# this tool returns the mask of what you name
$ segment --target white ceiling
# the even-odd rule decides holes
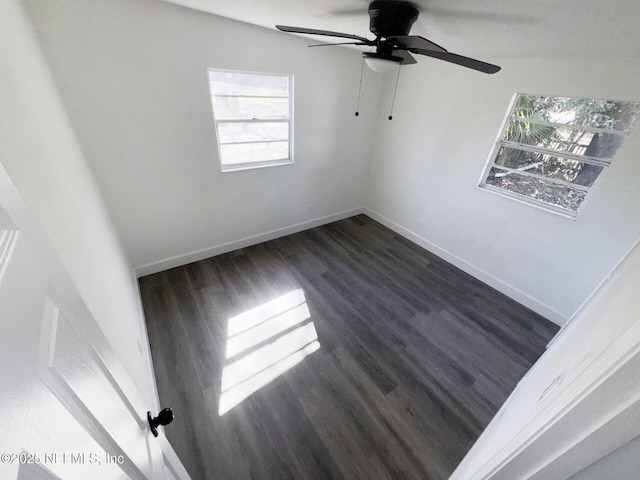
[[[640,57],[640,0],[483,0],[415,0],[422,12],[410,33],[426,37],[455,53],[481,58],[563,58]],[[371,37],[368,30],[367,0],[164,0],[172,3],[257,25],[273,29],[275,24],[280,24],[337,31]],[[311,43],[316,43],[323,37],[315,37]]]

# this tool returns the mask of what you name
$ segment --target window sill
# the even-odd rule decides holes
[[[283,159],[279,160],[260,162],[240,163],[236,164],[222,165],[221,168],[222,173],[226,173],[263,168],[281,166],[291,165],[294,163],[293,159]]]
[[[576,221],[579,213],[579,211],[574,213],[569,211],[531,198],[520,194],[482,183],[476,186],[481,190],[504,198],[516,201],[518,203],[549,213],[556,215],[569,220]]]

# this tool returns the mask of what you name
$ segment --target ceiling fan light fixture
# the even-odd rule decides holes
[[[364,60],[368,67],[372,70],[379,73],[386,73],[396,71],[398,66],[402,63],[403,59],[399,57],[388,55],[371,54],[363,53]]]

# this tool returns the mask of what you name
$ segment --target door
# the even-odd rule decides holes
[[[25,480],[184,479],[189,478],[161,432],[159,438],[152,437],[147,421],[147,407],[107,343],[49,246],[45,237],[24,205],[4,170],[0,167],[0,429],[0,478]]]

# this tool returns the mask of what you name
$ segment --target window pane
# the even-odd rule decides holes
[[[536,178],[505,171],[494,167],[491,170],[485,183],[508,191],[517,194],[565,209],[571,212],[577,212],[581,204],[586,197],[587,193],[586,191],[562,185]]]
[[[292,93],[293,87],[293,76],[209,70],[208,73],[215,125],[221,163],[223,167],[239,167],[279,165],[292,162],[290,139],[293,125],[291,115],[293,103]]]
[[[244,73],[215,71],[209,71],[209,76],[212,94],[233,95],[254,95],[287,97],[289,94],[289,76],[282,76]]]
[[[590,99],[585,98],[579,99],[574,98],[532,95],[519,95],[513,115],[522,118],[530,118],[569,125],[584,126],[582,125],[619,131],[630,131],[640,111],[640,104],[631,102]]]
[[[260,119],[283,118],[288,118],[289,114],[289,103],[288,98],[260,97],[211,97],[214,104],[214,111],[217,119],[248,119],[255,118]]]
[[[279,160],[285,160],[289,158],[289,146],[288,142],[269,142],[267,143],[254,143],[242,144],[220,145],[221,161],[224,165],[230,165],[246,163]]]
[[[612,133],[598,133],[575,128],[552,125],[543,125],[519,119],[512,119],[505,133],[504,139],[526,145],[579,155],[585,155],[605,159],[611,159],[624,142],[624,136]]]
[[[568,213],[576,214],[590,189],[623,144],[640,113],[640,103],[618,101],[551,96],[518,94],[513,109],[507,113],[507,121],[491,162],[487,165],[486,178],[482,183],[500,189],[511,196],[519,196],[522,200],[542,206],[546,204],[553,210],[563,209]],[[596,162],[586,157],[602,160]]]
[[[559,179],[568,182],[583,186],[592,186],[600,173],[602,172],[603,167],[560,157],[536,152],[532,152],[506,147],[500,147],[494,164],[551,178]]]
[[[219,144],[243,142],[255,142],[279,140],[288,140],[289,134],[289,126],[288,122],[259,122],[237,123],[221,123],[218,123]]]

